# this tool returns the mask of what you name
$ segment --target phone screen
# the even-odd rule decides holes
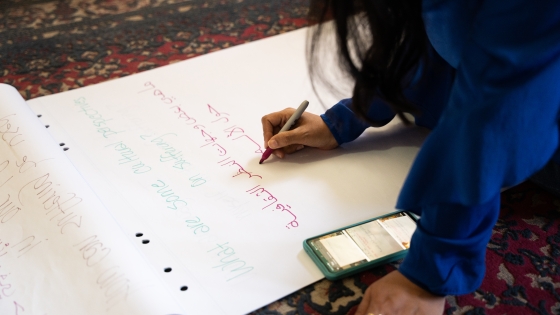
[[[416,221],[403,211],[389,216],[380,218],[355,226],[338,231],[309,240],[308,243],[331,272],[335,272],[346,269],[408,249],[412,235],[416,228]]]

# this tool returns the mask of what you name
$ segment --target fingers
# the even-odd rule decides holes
[[[304,148],[303,144],[298,143],[297,138],[291,137],[289,133],[286,138],[284,135],[290,132],[284,132],[284,133],[278,134],[269,140],[268,145],[270,148],[274,149],[273,154],[280,158],[284,158],[285,154],[290,154],[300,150]]]
[[[291,145],[302,144],[303,140],[301,136],[301,129],[296,129],[288,131],[279,133],[272,137],[268,142],[268,146],[273,149],[285,148]]]
[[[356,312],[355,315],[366,315],[369,309],[370,309],[370,305],[371,297],[370,292],[369,292],[371,287],[368,287],[368,288],[364,294],[363,299],[360,303]]]
[[[292,108],[286,108],[286,109],[263,116],[261,120],[263,131],[264,145],[267,149],[272,143],[274,149],[280,148],[275,142],[269,143],[272,137],[279,132],[282,127],[293,113],[296,110]],[[285,154],[284,149],[279,149],[274,151],[273,150],[273,154],[279,158],[284,158]],[[289,153],[294,152],[289,150],[288,149]]]
[[[365,292],[364,297],[357,310],[355,315],[380,314],[409,315],[435,315],[444,313],[445,299],[444,297],[434,295],[417,286],[397,271],[393,271],[380,279],[371,284]]]
[[[291,108],[287,108],[281,111],[269,114],[262,117],[261,121],[263,129],[263,135],[265,147],[268,147],[268,143],[270,139],[277,133],[286,122],[295,110],[295,109]]]
[[[287,154],[303,149],[306,146],[324,149],[332,149],[338,146],[335,138],[320,116],[306,112],[300,117],[293,129],[282,133],[278,133],[295,110],[292,107],[287,109],[264,116],[261,120],[263,128],[263,135],[265,146],[276,150],[272,153],[281,159]]]

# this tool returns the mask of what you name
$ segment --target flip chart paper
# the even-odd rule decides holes
[[[119,250],[107,262],[131,268],[130,281],[136,283],[151,279],[157,299],[143,297],[138,289],[139,304],[163,305],[159,313],[174,312],[174,300],[189,314],[244,314],[274,301],[323,277],[301,246],[303,239],[337,228],[393,211],[399,189],[426,132],[417,128],[405,128],[398,122],[367,132],[354,142],[330,151],[306,149],[280,160],[273,156],[261,165],[257,164],[264,150],[260,120],[264,114],[299,105],[305,98],[310,101],[308,112],[319,114],[326,110],[315,95],[309,82],[305,60],[305,29],[221,51],[116,80],[27,101],[47,130],[34,117],[22,119],[41,145],[30,146],[25,153],[38,161],[53,156],[66,166],[58,171],[60,183],[72,183],[72,189],[89,198],[81,204],[93,210],[79,212],[92,217],[88,232],[62,245],[56,256],[73,258],[81,253],[73,245],[94,233]],[[48,264],[53,272],[42,272],[44,282],[65,285],[69,292],[78,286],[96,288],[89,279],[74,280],[84,267],[69,260],[67,265]],[[17,186],[1,187],[3,195],[17,193]],[[155,314],[140,305],[134,314]],[[332,105],[337,101],[325,93],[325,103]],[[27,224],[31,227],[33,216],[44,216],[40,213],[30,214]],[[161,283],[167,288],[168,294],[159,293]],[[34,299],[36,307],[50,302]],[[17,153],[11,159],[21,161],[22,153]],[[64,275],[64,280],[53,280],[54,275]],[[62,152],[59,143],[64,143],[68,150]],[[12,269],[17,258],[10,257]],[[31,291],[23,291],[25,296],[32,297]],[[30,268],[38,262],[29,259]],[[90,271],[92,279],[100,274]],[[49,252],[40,252],[50,260]],[[11,150],[4,143],[3,152]],[[20,231],[19,238],[28,235]],[[141,238],[150,242],[142,245]]]
[[[83,179],[29,108],[16,90],[8,85],[0,84],[0,297],[0,314],[147,314],[178,313],[184,310],[172,299],[151,265],[143,263],[143,256],[136,250],[112,216],[94,194]]]

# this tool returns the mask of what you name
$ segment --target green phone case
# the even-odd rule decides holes
[[[332,272],[325,264],[327,259],[320,257],[322,256],[318,251],[314,250],[310,244],[311,240],[327,235],[372,221],[404,212],[416,222],[418,218],[416,215],[405,211],[396,211],[391,213],[370,219],[361,222],[328,232],[306,239],[303,243],[304,249],[328,280],[337,280],[383,264],[389,263],[403,258],[407,255],[408,249],[397,252],[353,267],[335,272]]]

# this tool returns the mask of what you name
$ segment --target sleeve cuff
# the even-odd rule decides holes
[[[345,143],[355,140],[358,137],[371,125],[363,120],[357,117],[355,113],[351,110],[351,99],[344,99],[325,112],[321,117],[335,138],[339,145]],[[372,104],[368,115],[371,120],[380,121],[380,124],[386,124],[396,115],[385,105],[380,100],[376,100]]]
[[[409,252],[400,266],[399,271],[412,282],[424,289],[436,295],[460,295],[472,292],[480,286],[485,274],[485,265],[486,247],[491,236],[492,229],[497,219],[499,212],[499,193],[494,199],[487,203],[472,207],[450,204],[422,208],[422,216],[418,222],[416,231],[413,235]]]

